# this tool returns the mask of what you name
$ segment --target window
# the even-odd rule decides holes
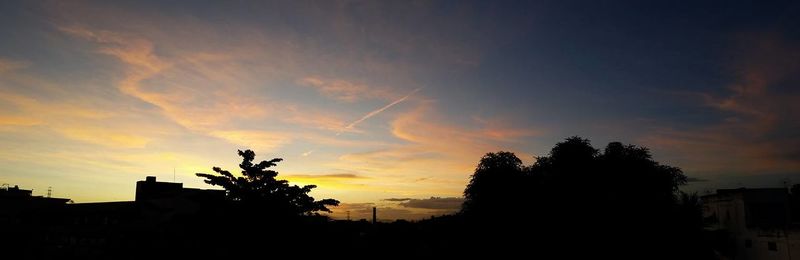
[[[752,248],[752,240],[750,239],[746,239],[745,242],[745,247],[748,248]]]
[[[776,242],[768,242],[768,250],[773,251],[777,251],[777,246]]]

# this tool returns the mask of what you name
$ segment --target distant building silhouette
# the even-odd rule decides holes
[[[222,201],[225,197],[225,190],[212,190],[188,188],[183,188],[183,183],[157,182],[155,176],[148,176],[145,181],[137,181],[136,186],[136,191],[135,202],[143,202],[152,200],[163,199],[188,198],[201,201]]]
[[[71,199],[61,198],[54,198],[39,196],[32,196],[32,190],[21,189],[17,186],[9,187],[0,188],[0,217],[0,225],[7,225],[11,226],[20,224],[27,221],[32,221],[36,218],[40,217],[50,211],[63,207]]]
[[[71,200],[62,198],[55,198],[39,196],[32,196],[32,190],[28,190],[22,189],[15,185],[14,187],[0,188],[0,203],[5,203],[15,201],[19,202],[20,201],[48,203],[59,204],[63,204]]]
[[[32,190],[21,189],[17,186],[0,188],[0,230],[2,230],[2,235],[0,235],[0,248],[3,253],[3,258],[15,259],[24,256],[23,251],[33,251],[32,246],[39,247],[45,245],[46,238],[36,236],[47,233],[50,224],[60,222],[62,215],[61,213],[69,199],[61,198],[52,198],[32,195]]]
[[[181,192],[183,188],[182,183],[157,182],[155,176],[148,176],[145,181],[137,181],[136,186],[136,190],[135,201],[144,201],[152,199],[164,198],[168,198],[178,196]]]
[[[800,194],[789,193],[787,188],[762,188],[756,189],[740,188],[738,189],[720,189],[714,194],[703,196],[703,212],[707,229],[714,231],[725,231],[728,235],[725,243],[729,247],[729,251],[734,259],[800,259],[800,225],[796,216],[800,214],[797,210],[797,198]]]

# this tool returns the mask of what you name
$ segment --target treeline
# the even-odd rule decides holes
[[[50,259],[58,257],[89,259],[196,258],[269,258],[287,256],[301,257],[394,258],[461,258],[488,257],[492,259],[522,258],[561,259],[708,259],[715,257],[704,239],[700,204],[696,196],[680,193],[677,188],[688,180],[680,169],[655,162],[646,148],[613,142],[599,151],[586,139],[571,137],[555,145],[547,156],[538,157],[532,165],[525,165],[511,152],[488,153],[481,158],[464,191],[465,200],[461,212],[424,220],[374,224],[364,221],[335,221],[319,214],[340,203],[333,199],[317,200],[308,194],[315,186],[297,186],[276,178],[279,173],[271,169],[281,158],[257,162],[253,151],[239,151],[241,175],[214,166],[214,174],[198,173],[207,183],[225,188],[225,199],[211,202],[184,197],[143,201],[89,205],[74,204],[17,214],[13,219],[19,220],[3,240],[13,256],[23,259]],[[24,214],[49,216],[48,221],[36,221]]]
[[[532,165],[523,165],[520,159],[510,152],[489,153],[482,158],[464,192],[465,200],[461,213],[468,229],[474,230],[477,236],[475,247],[481,244],[492,245],[496,251],[533,251],[535,255],[558,255],[569,258],[584,257],[683,259],[710,258],[713,252],[704,244],[701,207],[696,195],[680,193],[678,187],[686,183],[687,178],[679,168],[661,164],[653,160],[647,148],[611,142],[602,151],[593,147],[587,139],[572,137],[555,145],[547,156],[538,157]]]

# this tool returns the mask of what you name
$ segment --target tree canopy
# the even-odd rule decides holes
[[[330,212],[327,206],[338,206],[339,201],[332,199],[316,200],[307,194],[317,186],[313,185],[301,186],[291,185],[285,180],[276,179],[279,172],[269,169],[284,159],[276,158],[254,164],[255,154],[252,150],[239,151],[238,155],[242,157],[242,162],[238,165],[241,169],[241,176],[235,176],[230,172],[217,167],[212,168],[216,174],[199,173],[195,175],[205,178],[204,182],[216,186],[224,187],[228,199],[246,205],[273,212],[277,214],[298,215],[308,215],[315,214],[320,211]]]
[[[609,143],[602,152],[594,148],[586,138],[570,137],[554,146],[548,156],[537,157],[535,163],[529,166],[523,165],[521,160],[510,152],[488,153],[481,159],[464,192],[465,200],[463,212],[480,214],[483,210],[498,210],[500,206],[526,205],[548,203],[555,200],[589,206],[599,203],[606,206],[614,206],[629,205],[641,202],[639,210],[646,207],[664,208],[677,202],[678,186],[686,183],[686,177],[679,168],[661,164],[655,161],[647,148],[615,142]]]
[[[472,224],[479,237],[509,237],[526,236],[534,242],[523,243],[513,240],[496,239],[492,242],[500,245],[504,251],[510,247],[527,247],[531,244],[537,244],[539,249],[553,250],[566,249],[561,241],[573,240],[570,234],[579,234],[590,243],[582,243],[586,250],[610,250],[609,256],[621,256],[635,249],[645,252],[663,252],[666,258],[678,258],[691,254],[702,229],[696,224],[700,217],[695,197],[681,196],[678,187],[686,183],[687,178],[679,168],[661,164],[653,159],[647,148],[615,142],[609,143],[602,151],[594,148],[588,140],[578,137],[570,137],[554,146],[547,156],[536,157],[534,163],[527,166],[511,152],[488,153],[481,159],[464,191],[465,200],[461,212]]]
[[[502,151],[495,153],[489,153],[482,157],[470,181],[466,187],[464,193],[465,201],[462,207],[465,212],[483,212],[510,206],[508,202],[513,202],[515,198],[519,197],[520,187],[514,187],[523,180],[525,168],[521,160],[512,153]]]

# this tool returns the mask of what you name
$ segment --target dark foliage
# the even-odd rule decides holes
[[[503,151],[495,153],[488,153],[482,158],[464,192],[465,201],[463,207],[463,212],[491,212],[514,206],[510,204],[514,198],[519,196],[520,187],[512,188],[513,185],[518,184],[525,178],[524,167],[521,160],[512,153]],[[499,190],[498,187],[505,187]]]
[[[301,187],[294,185],[289,185],[288,181],[276,179],[278,172],[268,169],[283,159],[276,158],[254,164],[255,153],[250,150],[243,151],[239,150],[238,154],[243,158],[240,165],[242,177],[238,177],[229,172],[218,167],[212,167],[217,174],[196,173],[197,176],[205,178],[204,182],[213,185],[223,187],[227,192],[227,197],[231,200],[241,203],[246,206],[257,207],[279,214],[296,215],[310,215],[320,211],[330,212],[327,206],[338,206],[339,201],[331,199],[316,200],[308,194],[316,185],[308,185]]]
[[[637,253],[657,253],[656,258],[688,258],[705,256],[699,240],[702,225],[697,197],[688,195],[679,198],[678,186],[686,183],[686,177],[679,168],[660,164],[653,160],[647,148],[612,142],[601,152],[590,145],[589,140],[578,137],[571,137],[553,147],[548,156],[538,157],[534,164],[525,167],[513,153],[506,152],[490,153],[482,158],[464,192],[465,200],[462,215],[468,219],[477,237],[492,237],[501,239],[478,240],[485,244],[498,246],[500,250],[535,247],[542,252],[553,252],[561,250],[568,254],[590,253],[596,256],[617,257],[646,256]],[[512,239],[502,239],[521,236],[529,238],[525,243]],[[568,250],[575,243],[586,251]],[[575,241],[576,236],[581,237],[581,242]]]

